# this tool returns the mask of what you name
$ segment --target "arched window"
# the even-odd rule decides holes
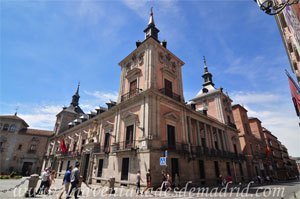
[[[14,132],[16,128],[16,125],[14,124],[13,123],[10,127],[9,131],[12,132]]]

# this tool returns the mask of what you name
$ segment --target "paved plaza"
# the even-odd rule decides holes
[[[248,188],[246,185],[242,186],[236,186],[228,187],[227,190],[220,188],[206,188],[204,192],[198,191],[201,189],[193,188],[189,187],[189,191],[184,191],[184,187],[180,190],[182,191],[176,190],[172,192],[158,191],[152,192],[152,194],[147,193],[144,195],[135,195],[135,189],[121,188],[115,188],[116,191],[114,195],[106,194],[108,189],[106,186],[102,188],[96,185],[89,185],[89,188],[83,183],[81,188],[82,192],[81,198],[167,198],[165,199],[174,198],[191,198],[189,199],[198,198],[276,198],[285,199],[300,198],[300,181],[290,181],[288,182],[276,183],[269,185],[260,185],[262,186],[253,185]],[[0,191],[5,190],[12,188],[21,183],[24,182],[23,184],[16,189],[4,193],[0,192],[0,198],[25,198],[24,195],[28,186],[28,182],[27,178],[23,178],[18,180],[0,180]],[[57,179],[52,186],[51,190],[49,195],[39,195],[35,198],[58,198],[60,192],[62,188],[62,179]],[[39,181],[38,185],[39,187],[40,183]],[[62,196],[65,198],[65,195]]]

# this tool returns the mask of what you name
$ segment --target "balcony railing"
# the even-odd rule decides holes
[[[110,151],[110,146],[104,146],[96,145],[98,146],[94,146],[93,151],[95,153],[109,153]]]
[[[60,151],[55,154],[58,156],[79,156],[82,154],[78,151],[70,151],[63,153],[65,152],[63,152]]]
[[[131,98],[137,95],[142,92],[142,89],[137,88],[133,90],[132,90],[129,92],[121,96],[121,102],[126,101]]]
[[[168,141],[162,141],[161,144],[161,149],[164,150],[175,151],[183,153],[188,153],[189,149],[188,150],[188,145],[183,143],[179,143],[179,142],[172,143]]]
[[[227,126],[233,127],[231,128],[237,129],[236,125],[234,123],[230,122],[226,123],[229,125]]]
[[[137,141],[135,140],[127,140],[125,141],[116,143],[112,145],[112,149],[113,148],[112,150],[115,152],[122,151],[132,151],[137,149],[137,143],[136,145]]]
[[[165,95],[169,97],[174,99],[175,100],[180,102],[181,100],[181,96],[172,92],[173,91],[163,88],[158,90],[160,91],[158,92],[160,92]]]
[[[266,158],[266,154],[260,153],[256,153],[258,152],[254,153],[255,158]]]
[[[231,152],[218,150],[205,147],[199,146],[191,146],[191,151],[192,155],[197,156],[202,156],[219,157],[232,159],[241,160],[245,160],[245,156],[242,154],[238,154]]]
[[[36,150],[28,150],[28,153],[32,154],[36,153]]]

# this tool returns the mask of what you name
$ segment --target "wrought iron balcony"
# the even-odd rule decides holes
[[[181,100],[181,96],[177,94],[176,94],[170,90],[169,90],[165,88],[161,88],[163,89],[159,89],[159,93],[160,92],[165,95],[169,97],[174,99],[175,100],[180,102]]]
[[[142,92],[142,89],[137,88],[133,90],[132,90],[129,92],[121,96],[121,102],[126,101],[131,98],[137,95]]]
[[[127,140],[125,141],[116,143],[111,147],[113,147],[113,151],[115,152],[126,151],[134,151],[138,149],[137,147],[137,143],[136,145],[137,141],[135,140]]]
[[[182,153],[188,153],[189,151],[188,145],[183,143],[178,143],[180,142],[173,143],[166,141],[162,141],[161,144],[161,149],[163,150],[176,151]]]
[[[231,128],[237,129],[236,125],[234,123],[230,122],[226,123],[229,125],[227,126],[233,127]]]
[[[60,151],[55,154],[58,156],[80,156],[81,154],[82,153],[78,151],[74,151],[62,152]]]
[[[109,153],[110,151],[110,146],[104,146],[96,145],[95,147],[94,145],[93,152],[96,153]]]
[[[28,153],[33,154],[37,153],[36,152],[36,150],[32,150],[30,149],[29,148]]]

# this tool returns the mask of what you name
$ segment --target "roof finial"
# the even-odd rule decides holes
[[[153,11],[153,7],[151,7],[150,12],[150,19],[148,25],[153,24],[154,25]]]
[[[207,65],[206,64],[206,60],[205,56],[203,56],[204,64],[205,73],[209,72],[208,71]]]
[[[13,115],[17,116],[18,106],[17,106],[15,110],[16,110],[15,114]]]
[[[80,81],[78,83],[77,91],[76,89],[76,94],[79,95],[79,93]]]

